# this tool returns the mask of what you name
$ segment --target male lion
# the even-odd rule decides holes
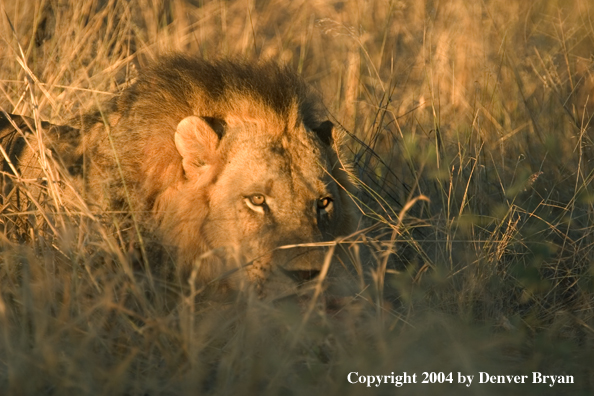
[[[243,278],[265,290],[278,290],[310,280],[318,275],[326,259],[327,243],[354,231],[356,225],[353,204],[348,192],[352,187],[348,177],[338,135],[331,122],[327,120],[321,101],[299,76],[273,63],[256,64],[229,60],[210,61],[178,55],[169,57],[142,72],[136,82],[119,95],[96,110],[70,122],[73,128],[44,126],[54,135],[63,131],[71,138],[78,130],[78,140],[74,152],[62,153],[57,145],[50,146],[59,156],[68,155],[67,164],[81,181],[82,193],[88,202],[105,210],[126,211],[147,235],[156,236],[165,255],[148,257],[153,262],[172,255],[181,272],[205,283],[239,268],[244,277],[228,277],[231,287]],[[13,129],[7,120],[0,120],[0,139],[5,139]],[[284,245],[303,245],[289,249]],[[11,173],[5,162],[4,171]]]

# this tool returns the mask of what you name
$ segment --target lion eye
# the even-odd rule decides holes
[[[260,206],[264,205],[265,201],[265,199],[264,195],[260,194],[255,194],[249,197],[250,203],[256,206]]]
[[[332,198],[328,197],[323,197],[325,198],[321,198],[317,201],[317,205],[318,209],[323,210],[325,209],[326,210],[329,208],[333,201]]]

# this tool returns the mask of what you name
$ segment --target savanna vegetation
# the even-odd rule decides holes
[[[356,291],[338,308],[326,309],[323,294],[303,304],[270,304],[247,294],[233,303],[203,300],[186,289],[156,276],[151,284],[143,271],[130,266],[130,246],[112,214],[96,212],[75,194],[63,194],[69,183],[42,183],[46,193],[26,208],[3,203],[0,212],[0,394],[13,395],[364,394],[590,394],[594,388],[594,130],[590,123],[594,112],[594,3],[586,0],[489,0],[477,1],[315,0],[210,1],[194,0],[31,0],[0,2],[0,110],[62,124],[126,88],[144,66],[165,53],[181,51],[212,58],[224,56],[274,60],[291,66],[322,94],[334,122],[343,127],[360,190],[355,197],[361,211],[361,231],[343,243],[352,258]],[[347,381],[350,371],[365,375],[416,374],[419,383],[423,372],[454,373],[454,383],[366,386]],[[479,371],[495,375],[529,375],[528,384],[477,384]],[[530,384],[533,373],[574,376],[573,385]],[[38,192],[41,180],[15,180],[23,192],[33,185]],[[470,388],[457,383],[457,373],[476,376]],[[50,157],[40,163],[49,177],[57,174]]]

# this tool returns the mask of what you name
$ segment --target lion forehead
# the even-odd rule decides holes
[[[272,189],[270,184],[277,180],[277,187],[285,183],[307,185],[313,190],[319,190],[332,180],[329,169],[330,163],[328,156],[313,141],[289,139],[283,137],[273,139],[249,137],[244,139],[234,139],[228,150],[225,160],[225,165],[221,177],[230,179],[231,184],[237,186],[255,184],[263,186],[268,182],[268,188],[262,187],[262,193]]]

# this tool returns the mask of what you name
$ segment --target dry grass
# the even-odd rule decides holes
[[[206,57],[239,56],[250,59],[273,58],[290,65],[322,92],[330,111],[347,130],[361,188],[358,200],[365,215],[363,227],[370,227],[349,249],[365,270],[355,302],[336,315],[316,307],[306,316],[293,304],[272,306],[252,298],[229,305],[193,300],[162,280],[153,286],[131,268],[121,230],[107,216],[91,212],[80,198],[49,185],[45,198],[15,211],[3,206],[0,218],[6,233],[0,239],[0,387],[6,395],[333,394],[360,394],[366,388],[346,382],[349,371],[370,374],[441,372],[465,373],[573,375],[577,384],[551,387],[540,385],[406,385],[399,390],[406,394],[459,394],[465,389],[477,394],[525,393],[590,394],[594,388],[592,363],[594,342],[594,166],[593,130],[590,123],[594,108],[594,6],[587,0],[381,1],[305,1],[32,0],[0,3],[0,109],[61,124],[125,88],[145,63],[171,51],[197,52]],[[14,223],[27,226],[19,244],[6,231]],[[50,158],[44,166],[49,181],[57,177]],[[38,192],[37,181],[21,181],[25,189]],[[369,391],[394,393],[390,384]]]

